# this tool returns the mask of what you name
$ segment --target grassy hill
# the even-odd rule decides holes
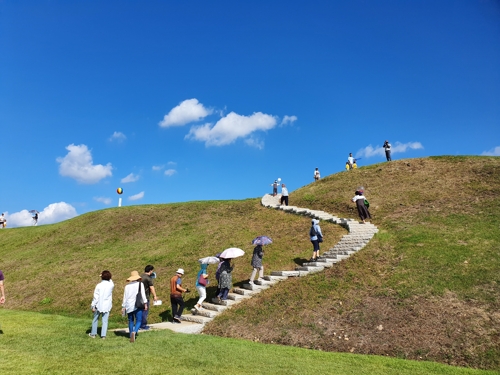
[[[500,159],[491,157],[436,157],[379,164],[333,175],[293,192],[290,197],[291,204],[326,211],[342,217],[357,217],[351,199],[357,186],[364,185],[374,221],[381,231],[367,247],[353,257],[320,274],[282,283],[222,315],[207,327],[207,332],[216,335],[332,351],[386,355],[402,358],[432,360],[455,365],[500,369],[500,317],[499,311],[500,279]],[[103,268],[111,271],[116,285],[112,324],[123,325],[119,310],[125,280],[133,269],[142,271],[146,264],[156,265],[158,295],[167,303],[150,311],[151,322],[169,318],[168,279],[179,266],[186,270],[185,284],[193,285],[198,266],[197,259],[233,246],[243,248],[248,254],[237,260],[234,279],[237,283],[248,279],[250,272],[251,239],[264,233],[275,240],[267,249],[264,261],[266,270],[291,269],[311,255],[311,246],[307,236],[310,219],[260,207],[259,198],[242,201],[218,201],[114,208],[86,214],[59,224],[0,231],[0,264],[7,277],[8,309],[35,311],[81,318],[88,317],[93,289]],[[322,222],[326,248],[334,245],[345,232],[342,227]],[[187,301],[191,307],[196,300],[194,293]]]

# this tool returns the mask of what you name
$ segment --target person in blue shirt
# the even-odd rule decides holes
[[[312,219],[312,225],[309,233],[311,242],[313,245],[313,254],[310,260],[310,262],[314,262],[315,261],[319,258],[320,244],[323,240],[323,236],[319,224],[319,220],[315,219]]]

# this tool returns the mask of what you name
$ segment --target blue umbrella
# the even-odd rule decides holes
[[[252,244],[255,245],[267,245],[272,243],[273,242],[272,239],[267,236],[259,236],[252,240]]]

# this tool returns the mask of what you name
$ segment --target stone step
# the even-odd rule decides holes
[[[298,271],[305,271],[309,273],[314,273],[323,271],[326,268],[324,267],[316,267],[306,266],[303,266],[299,267],[294,268]]]
[[[307,267],[317,267],[328,268],[332,267],[334,263],[332,262],[306,262],[302,264],[302,266]]]
[[[265,280],[272,281],[281,281],[286,280],[289,278],[286,276],[278,276],[266,275],[263,277]]]
[[[239,294],[233,293],[229,293],[227,299],[228,297],[228,300],[236,301],[240,301],[246,298],[248,298],[251,296],[246,296]]]
[[[273,281],[262,279],[263,280],[255,279],[254,282],[254,284],[262,286],[267,285],[271,286],[272,285],[276,283],[278,281]]]
[[[271,276],[283,276],[292,277],[296,277],[300,276],[300,272],[298,271],[272,271],[271,274]]]
[[[213,298],[211,301],[213,304],[225,306],[229,307],[238,302],[236,302],[229,299],[227,300],[222,300],[219,302],[217,298]]]
[[[253,284],[245,283],[247,284],[243,284],[242,288],[248,290],[254,291],[255,292],[259,292],[263,290],[267,289],[271,286],[269,285],[261,285]]]
[[[205,302],[203,303],[202,304],[203,308],[207,309],[208,310],[219,312],[222,312],[226,310],[227,308],[227,307],[222,305]]]
[[[202,324],[204,324],[213,320],[212,318],[208,318],[203,316],[185,315],[180,316],[180,320],[185,321],[197,323]]]
[[[209,318],[213,318],[218,315],[219,315],[219,312],[211,310],[205,309],[197,310],[193,308],[191,311],[192,315],[197,316],[201,316]]]
[[[239,288],[233,288],[233,293],[239,294],[242,295],[246,295],[250,296],[254,294],[255,294],[255,292],[251,290]]]

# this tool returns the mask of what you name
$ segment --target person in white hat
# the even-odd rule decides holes
[[[183,312],[184,306],[184,301],[181,293],[189,293],[189,288],[184,289],[182,286],[182,276],[184,275],[184,271],[181,267],[176,271],[176,275],[170,279],[170,286],[171,292],[170,297],[172,308],[173,323],[181,323],[180,317],[181,317]]]

